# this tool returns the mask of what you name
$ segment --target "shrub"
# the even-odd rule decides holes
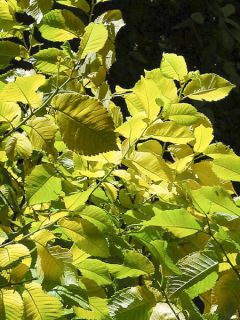
[[[112,93],[107,82],[107,73],[115,59],[114,41],[116,33],[123,23],[119,11],[108,11],[92,22],[93,2],[91,7],[86,1],[21,1],[0,1],[0,18],[3,23],[1,47],[1,68],[7,68],[0,81],[1,155],[0,217],[1,319],[114,319],[118,320],[199,319],[227,319],[238,314],[239,304],[240,275],[238,266],[240,242],[239,231],[240,204],[231,181],[240,181],[240,158],[230,148],[219,142],[214,142],[213,130],[210,120],[189,103],[196,100],[215,101],[225,98],[234,86],[216,74],[202,74],[198,71],[189,72],[184,58],[175,54],[164,53],[159,69],[147,71],[131,90],[118,87]],[[125,100],[130,115],[124,120],[120,109],[114,102],[117,96]],[[200,296],[204,303],[204,315],[200,314],[192,301]],[[31,70],[14,68],[14,58],[28,63]],[[26,12],[30,21],[30,25],[24,25],[18,21]]]

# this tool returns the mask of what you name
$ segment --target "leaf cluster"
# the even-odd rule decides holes
[[[226,97],[235,85],[215,74],[189,71],[184,57],[169,53],[164,53],[159,68],[149,71],[129,90],[118,86],[112,93],[107,81],[107,74],[116,57],[114,43],[115,37],[123,22],[119,11],[107,11],[93,21],[93,10],[98,1],[72,0],[42,1],[38,0],[6,1],[0,2],[1,39],[1,68],[11,65],[13,59],[22,59],[34,65],[30,71],[13,68],[1,76],[0,83],[0,269],[0,319],[12,320],[91,319],[95,320],[228,319],[239,314],[239,298],[237,294],[240,286],[239,253],[240,203],[231,181],[240,181],[240,157],[224,144],[214,141],[213,128],[209,119],[194,107],[194,100],[217,101]],[[116,96],[124,100],[130,116],[124,119],[120,108],[114,103]],[[26,13],[35,21],[27,26],[17,22],[16,15]],[[44,39],[51,40],[52,46],[45,48],[33,37],[37,29]],[[204,302],[204,315],[200,314],[192,301],[199,296]],[[79,39],[79,46],[75,51],[71,46],[71,39]],[[55,9],[55,3],[63,5],[64,9]],[[80,13],[86,18],[80,19]]]

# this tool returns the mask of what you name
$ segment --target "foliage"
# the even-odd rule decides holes
[[[123,22],[119,11],[109,11],[93,20],[94,0],[90,5],[85,1],[2,1],[0,6],[2,67],[11,67],[0,79],[0,99],[1,134],[0,165],[1,176],[0,195],[0,284],[1,290],[0,309],[1,319],[13,320],[88,319],[142,320],[175,319],[229,319],[238,314],[239,300],[236,294],[239,290],[240,273],[238,265],[240,244],[239,231],[240,202],[230,181],[240,181],[240,157],[222,143],[215,143],[211,121],[192,105],[198,100],[217,101],[226,97],[235,85],[215,74],[189,70],[183,57],[172,53],[164,53],[159,68],[149,71],[130,89],[118,87],[111,93],[107,80],[107,74],[115,59],[114,39]],[[22,59],[34,66],[30,71],[12,68],[13,59]],[[123,118],[121,110],[114,102],[116,97],[124,100],[129,112],[129,117]],[[199,313],[192,300],[199,295],[204,302],[204,315]],[[31,16],[34,22],[24,26],[16,18],[24,14]],[[50,46],[42,46],[33,35],[41,33],[43,45],[50,39]],[[73,48],[71,39],[78,39],[79,47]],[[56,9],[57,3],[64,5],[64,10]]]

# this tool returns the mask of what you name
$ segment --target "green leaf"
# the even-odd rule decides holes
[[[95,53],[102,49],[104,46],[107,40],[108,36],[108,32],[105,26],[101,23],[91,23],[85,28],[85,32],[81,41],[78,53],[78,55],[80,59],[84,59],[87,55],[89,53]]]
[[[1,127],[1,131],[5,131],[7,129],[12,128],[19,124],[21,117],[21,110],[17,103],[13,102],[0,102],[0,115]]]
[[[82,219],[73,219],[75,220],[62,219],[59,224],[62,231],[66,236],[76,243],[77,246],[82,250],[91,255],[102,257],[109,257],[108,243],[105,237],[94,225],[87,221]]]
[[[61,179],[57,175],[56,171],[52,165],[48,164],[43,164],[35,167],[31,173],[26,179],[26,195],[29,205],[32,205],[42,203],[50,202],[50,201],[58,199],[61,191]]]
[[[112,319],[121,320],[145,320],[149,318],[150,311],[155,304],[155,299],[153,294],[144,287],[134,287],[130,288],[127,288],[117,292],[111,297],[109,305],[110,311],[110,315]]]
[[[213,129],[211,128],[207,128],[202,125],[199,126],[194,129],[194,134],[196,141],[193,148],[194,152],[199,153],[203,152],[209,145],[211,142],[213,138]]]
[[[162,59],[160,67],[160,69],[164,76],[168,78],[180,81],[184,80],[184,77],[187,76],[188,71],[184,57],[173,54],[164,53]]]
[[[87,155],[92,155],[113,150],[117,150],[116,140],[114,130],[113,120],[108,112],[99,101],[88,96],[83,96],[79,94],[60,94],[55,96],[52,102],[55,109],[58,111],[57,116],[57,120],[62,136],[63,140],[71,150]]]
[[[137,277],[141,275],[148,275],[153,273],[154,272],[154,268],[152,264],[149,259],[140,253],[133,250],[128,250],[124,251],[124,258],[123,265],[112,264],[108,264],[107,267],[109,269],[110,273],[114,275],[115,278],[119,279],[123,279],[129,277]]]
[[[53,144],[55,135],[57,130],[57,126],[55,124],[50,118],[44,117],[35,117],[28,121],[26,125],[27,126],[31,129],[29,133],[29,136],[34,149],[39,150],[48,150],[51,146]]]
[[[106,285],[110,285],[112,282],[107,268],[104,262],[101,261],[96,259],[86,259],[86,260],[76,265],[76,267],[80,270],[82,275],[88,279],[95,281],[99,286]]]
[[[68,249],[57,246],[48,247],[43,245],[41,242],[37,242],[35,238],[35,241],[38,253],[37,270],[40,278],[44,279],[45,283],[49,283],[53,282],[55,283],[59,283],[62,276],[63,277],[65,264],[69,264],[73,261],[70,253]]]
[[[175,274],[181,274],[181,270],[177,267],[168,253],[167,248],[168,246],[167,241],[161,240],[154,240],[152,241],[151,241],[148,247],[151,252],[155,257],[158,263],[162,265],[169,270]]]
[[[17,57],[26,58],[27,56],[27,50],[21,45],[14,43],[10,41],[0,41],[0,68],[2,69],[8,66],[12,60],[16,58]]]
[[[201,116],[193,106],[189,104],[185,103],[174,103],[176,104],[172,104],[166,109],[165,114],[165,118],[174,121],[178,124],[183,125],[190,125],[197,121],[200,117]]]
[[[39,30],[44,38],[51,41],[57,41],[62,42],[76,38],[79,38],[83,33],[84,29],[84,25],[80,19],[78,18],[70,11],[64,9],[62,10],[52,10],[44,16],[44,17],[39,28]]]
[[[23,302],[21,297],[17,291],[13,290],[5,289],[1,289],[0,292],[0,316],[1,320],[17,320],[22,319],[23,315]]]
[[[141,112],[145,113],[146,117],[152,120],[156,118],[160,110],[160,108],[156,101],[156,100],[161,94],[161,92],[155,82],[151,79],[147,79],[143,77],[141,77],[141,78],[136,84],[133,89],[132,93],[126,95],[125,98],[130,114],[133,116]]]
[[[84,205],[87,201],[90,195],[91,195],[94,188],[95,187],[89,187],[87,190],[75,193],[64,197],[64,201],[66,209],[73,211],[79,208]]]
[[[54,287],[54,291],[53,291],[57,298],[62,301],[65,305],[69,305],[78,306],[85,308],[89,308],[89,303],[87,295],[87,292],[80,287],[72,284],[68,285],[70,286],[58,286]]]
[[[190,288],[186,289],[186,293],[189,295],[191,299],[193,299],[198,296],[206,292],[214,287],[218,278],[218,273],[215,271],[208,275],[202,280],[198,282],[192,286]]]
[[[69,69],[69,68],[64,61],[64,58],[66,58],[65,52],[56,48],[47,48],[49,49],[45,49],[41,50],[33,56],[36,60],[35,67],[41,72],[48,74],[54,74],[56,73],[65,71]]]
[[[15,132],[8,138],[6,142],[5,149],[7,155],[10,160],[14,160],[17,156],[20,158],[28,158],[31,156],[32,152],[32,145],[28,138],[24,135],[20,133],[16,132]]]
[[[178,124],[172,121],[168,121],[166,122],[159,122],[152,125],[147,129],[145,135],[147,138],[151,137],[158,140],[165,142],[168,142],[181,144],[185,144],[193,140],[194,140],[194,138],[193,134],[189,128],[185,126],[181,125]]]
[[[199,189],[190,191],[195,207],[202,212],[211,214],[217,212],[227,213],[234,216],[240,216],[240,208],[236,206],[236,205],[227,191],[220,187],[202,187]]]
[[[106,211],[96,206],[91,205],[87,205],[83,210],[79,211],[79,215],[83,218],[88,221],[94,225],[102,232],[109,232],[113,230],[113,225],[112,221],[110,217]]]
[[[25,104],[28,104],[34,108],[39,107],[42,101],[42,93],[35,92],[40,88],[38,87],[42,86],[45,82],[45,76],[40,74],[28,76],[22,77],[17,77],[15,82],[11,82],[5,85],[0,91],[0,100],[3,102],[21,102]]]
[[[27,247],[21,244],[14,244],[10,245],[10,244],[1,249],[0,247],[0,268],[5,268],[9,266],[14,262],[19,260],[21,258],[30,256],[30,253]]]
[[[123,161],[123,163],[129,167],[134,169],[140,173],[141,174],[145,175],[154,181],[160,181],[162,180],[167,181],[171,181],[172,177],[172,174],[170,169],[165,162],[162,157],[158,155],[152,154],[149,152],[133,152],[128,159]]]
[[[90,11],[90,7],[87,1],[85,0],[56,0],[56,2],[66,6],[79,8],[80,9],[87,13]]]
[[[74,307],[74,310],[78,318],[79,319],[106,320],[110,320],[109,315],[108,317],[109,312],[108,308],[107,299],[101,298],[103,297],[92,296],[90,298],[89,296],[89,301],[91,310],[88,310],[81,308]]]
[[[219,101],[218,100],[225,98],[229,93],[235,86],[231,83],[223,78],[215,74],[209,74],[211,73],[207,74],[204,74],[200,75],[196,78],[195,78],[190,82],[187,85],[184,90],[184,96],[194,100]]]
[[[214,260],[205,254],[200,252],[198,252],[189,255],[183,258],[177,265],[183,273],[177,276],[173,276],[169,277],[167,285],[167,290],[170,296],[181,294],[180,293],[184,290],[193,286],[204,279],[206,277],[213,272],[217,270],[218,262]]]
[[[25,285],[25,289],[23,293],[23,297],[25,312],[25,320],[35,320],[39,319],[44,320],[55,320],[59,319],[63,316],[64,312],[63,308],[60,302],[57,298],[50,296],[43,291],[40,284],[33,282]]]
[[[233,155],[222,155],[222,156],[216,159],[214,159],[213,163],[212,168],[216,175],[220,178],[226,180],[240,181],[240,157]]]
[[[184,209],[166,210],[161,210],[153,205],[151,208],[155,215],[149,220],[142,223],[144,227],[150,226],[154,226],[161,227],[168,230],[178,237],[185,237],[189,235],[193,234],[199,231],[201,231],[201,227],[194,217],[190,214]]]
[[[220,319],[230,319],[232,315],[234,315],[237,310],[238,310],[240,305],[239,301],[239,297],[238,293],[240,289],[240,282],[233,270],[230,270],[223,274],[220,278],[215,287],[214,291],[218,306],[217,311],[220,317]]]

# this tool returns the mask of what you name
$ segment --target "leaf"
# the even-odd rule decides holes
[[[192,197],[195,207],[202,212],[211,214],[216,212],[220,212],[227,213],[234,216],[240,216],[240,208],[238,208],[227,191],[222,188],[218,186],[216,187],[200,187],[202,188],[196,190],[192,190],[190,193]]]
[[[45,14],[50,11],[53,5],[53,0],[47,0],[49,1],[41,0],[28,0],[26,4],[26,12],[27,14],[32,16],[37,22],[38,23],[41,21],[44,15]]]
[[[66,264],[70,264],[72,261],[70,252],[68,249],[57,246],[48,247],[39,242],[35,241],[38,254],[37,269],[39,276],[44,279],[45,283],[52,283],[50,282],[59,283],[64,273],[64,268]]]
[[[103,152],[117,150],[116,139],[114,129],[113,121],[110,115],[100,102],[96,99],[78,94],[60,94],[55,96],[52,102],[55,109],[58,111],[57,116],[57,122],[60,128],[63,140],[71,150],[87,155],[94,155]]]
[[[191,105],[186,103],[174,103],[176,104],[172,104],[166,109],[165,114],[166,118],[175,122],[178,124],[183,125],[190,125],[196,122],[200,117],[200,113],[198,113],[196,109]]]
[[[221,158],[223,154],[224,155],[235,155],[235,154],[232,149],[228,146],[224,145],[224,144],[220,142],[218,143],[214,143],[210,145],[204,150],[204,154],[214,159]]]
[[[164,76],[168,78],[180,81],[183,81],[185,76],[187,76],[188,71],[184,57],[174,54],[164,53],[162,59],[160,67],[160,69]]]
[[[185,144],[193,140],[194,138],[193,134],[188,127],[180,125],[172,121],[168,121],[166,122],[161,122],[151,125],[146,131],[145,135],[147,138],[150,137],[164,142],[168,142],[181,144]]]
[[[30,255],[30,253],[27,247],[21,244],[10,244],[2,248],[0,248],[0,268],[4,268],[4,269],[9,266],[14,262],[19,260],[21,258],[29,257]]]
[[[107,267],[109,269],[110,273],[114,275],[115,278],[119,279],[123,279],[129,277],[138,277],[141,275],[148,275],[153,273],[154,272],[154,268],[152,264],[149,259],[140,253],[133,250],[125,250],[124,253],[124,258],[123,265],[112,264],[108,264]]]
[[[193,299],[201,294],[205,293],[206,292],[214,287],[218,278],[218,273],[215,271],[211,273],[202,280],[192,286],[186,290],[186,293],[191,297],[189,298]]]
[[[21,110],[17,103],[13,102],[0,102],[0,116],[1,126],[1,130],[6,129],[12,128],[19,124],[21,117]]]
[[[75,220],[62,219],[59,224],[62,231],[67,237],[74,241],[77,246],[82,250],[89,254],[94,256],[105,257],[109,257],[109,253],[108,244],[105,237],[94,225],[89,222],[82,219],[73,219]]]
[[[206,74],[204,74],[200,75],[187,84],[184,90],[184,96],[194,100],[195,100],[218,101],[226,97],[229,93],[235,86],[231,83],[223,78],[215,74],[209,73]]]
[[[55,320],[59,319],[63,316],[64,312],[63,308],[60,302],[57,298],[50,296],[43,291],[40,284],[33,282],[29,284],[25,284],[25,289],[23,293],[23,297],[25,312],[25,320]]]
[[[52,165],[48,164],[43,164],[35,167],[31,173],[26,179],[26,195],[29,205],[34,205],[34,204],[50,202],[50,201],[58,199],[59,195],[61,191],[61,179],[57,176],[56,171]]]
[[[240,282],[233,271],[231,270],[223,274],[218,281],[214,290],[215,296],[217,300],[218,308],[217,307],[217,312],[221,318],[222,319],[230,319],[232,315],[236,312],[239,307],[239,295],[238,293],[240,289]]]
[[[168,253],[167,248],[168,246],[167,241],[161,240],[154,240],[150,242],[149,246],[148,246],[150,251],[154,256],[158,263],[162,265],[169,270],[175,274],[181,274],[181,270],[177,267]]]
[[[217,269],[218,261],[214,260],[205,254],[200,252],[198,252],[189,255],[183,258],[177,265],[183,273],[177,276],[173,276],[169,277],[167,285],[167,290],[170,296],[176,296],[186,289],[191,287],[197,283],[201,281],[207,276]]]
[[[1,289],[0,292],[0,316],[1,320],[17,320],[22,319],[23,315],[23,302],[18,292],[14,290],[5,289]]]
[[[79,215],[83,218],[88,221],[94,225],[102,232],[111,232],[113,229],[113,224],[109,214],[104,210],[103,209],[96,206],[91,205],[87,205],[83,210],[79,211]]]
[[[89,304],[87,294],[87,292],[80,287],[70,284],[72,285],[66,286],[58,286],[54,287],[54,293],[58,299],[64,303],[66,305],[80,306],[84,308],[89,308]]]
[[[0,100],[3,102],[21,102],[25,104],[28,104],[34,108],[36,108],[40,106],[42,101],[42,94],[37,92],[36,92],[39,88],[41,86],[45,83],[45,76],[44,76],[40,74],[36,74],[36,75],[27,76],[23,77],[17,77],[15,81],[16,82],[11,82],[5,85],[0,91]]]
[[[104,262],[101,261],[96,259],[86,259],[86,260],[76,265],[76,266],[81,272],[83,276],[87,278],[96,282],[99,286],[106,285],[110,285],[112,282],[107,268]]]
[[[26,125],[31,128],[30,133],[29,131],[29,136],[34,149],[39,150],[44,150],[48,151],[49,149],[52,145],[53,144],[55,135],[57,131],[57,127],[55,123],[50,119],[46,117],[35,117],[28,121]]]
[[[240,181],[240,157],[233,155],[222,155],[222,156],[218,158],[213,160],[212,167],[213,170],[218,177],[225,180]]]
[[[194,129],[194,134],[196,141],[193,148],[194,152],[199,153],[203,152],[209,145],[211,142],[213,138],[213,129],[211,128],[207,128],[202,125],[199,126]]]
[[[16,43],[10,42],[12,41],[8,41],[2,40],[4,41],[0,41],[0,68],[2,69],[8,66],[12,60],[19,57],[24,58],[28,57],[27,56],[27,51],[23,46]]]
[[[16,132],[15,131],[7,140],[5,146],[5,150],[7,155],[9,159],[13,161],[17,156],[20,158],[25,158],[25,159],[30,157],[32,153],[32,145],[28,138],[23,134]]]
[[[109,305],[111,319],[122,320],[145,320],[149,318],[149,313],[152,308],[155,304],[155,299],[153,294],[144,287],[136,287],[128,288],[118,291],[111,297]]]
[[[104,46],[108,38],[108,32],[105,26],[101,23],[91,23],[85,28],[85,32],[81,41],[78,53],[78,55],[80,59],[84,59],[88,54],[89,53],[95,53],[102,49]]]
[[[89,302],[91,310],[87,310],[82,308],[74,307],[74,310],[76,314],[79,319],[106,320],[110,320],[109,315],[108,317],[109,312],[108,308],[107,299],[95,296],[91,296],[90,298],[89,296]]]
[[[35,66],[39,71],[48,74],[53,74],[62,72],[68,70],[69,68],[64,60],[66,57],[65,53],[61,50],[54,48],[47,48],[49,49],[45,49],[41,50],[33,56],[36,59]]]
[[[184,209],[166,210],[161,210],[153,205],[151,208],[155,215],[149,220],[142,223],[143,227],[152,226],[156,226],[161,227],[168,230],[178,237],[185,237],[189,235],[193,234],[199,231],[201,231],[201,227],[194,217],[190,214]]]
[[[70,11],[63,9],[61,10],[52,10],[46,14],[45,14],[40,26],[39,30],[44,38],[51,41],[57,41],[61,42],[73,39],[82,36],[84,29],[84,25],[82,21],[78,18]]]
[[[135,85],[133,89],[132,93],[126,95],[125,98],[130,114],[133,116],[141,112],[144,112],[147,118],[152,120],[155,119],[160,111],[160,108],[156,101],[156,100],[161,94],[161,93],[155,82],[151,79],[147,79],[143,77],[141,77],[141,78]]]
[[[115,128],[115,132],[117,132],[121,135],[128,139],[129,139],[129,144],[131,145],[136,141],[141,138],[147,126],[147,124],[145,120],[145,115],[141,113],[140,115],[139,113],[134,116],[130,118],[119,127],[116,130]]]
[[[90,7],[86,0],[56,0],[56,2],[66,6],[79,8],[80,9],[87,13],[90,11]]]
[[[79,208],[85,204],[92,193],[94,187],[89,187],[87,190],[75,193],[71,195],[67,196],[64,197],[64,201],[66,209],[73,211]]]
[[[133,152],[128,159],[123,161],[123,163],[127,165],[127,166],[136,170],[140,172],[140,174],[146,175],[148,177],[152,180],[155,181],[160,181],[162,180],[167,181],[171,181],[172,177],[172,174],[170,169],[165,162],[162,157],[158,155],[152,154],[149,152]]]

